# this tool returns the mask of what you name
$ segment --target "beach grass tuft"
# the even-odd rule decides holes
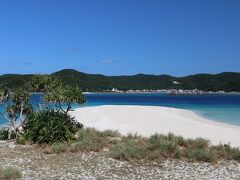
[[[146,156],[148,155],[148,151],[146,148],[146,144],[147,146],[145,139],[140,139],[136,136],[132,136],[128,135],[128,136],[124,138],[120,141],[114,146],[112,148],[110,154],[116,159],[122,159],[126,160],[135,159],[141,159]]]
[[[117,131],[112,131],[108,130],[103,132],[99,131],[94,128],[83,128],[78,131],[76,139],[76,142],[71,145],[71,150],[72,152],[81,151],[93,151],[97,152],[101,150],[111,142],[109,138],[110,137],[114,137],[118,135]]]
[[[225,145],[219,144],[221,145],[217,146],[214,147],[216,151],[217,151],[220,158],[225,159],[232,160],[232,159],[236,160],[240,162],[240,150],[237,148],[232,147],[228,144],[223,144]]]
[[[197,149],[192,149],[187,152],[186,155],[190,160],[197,161],[211,162],[215,162],[217,160],[217,156],[216,151],[210,148],[195,148]]]
[[[52,145],[52,152],[59,154],[59,153],[66,152],[67,151],[67,147],[66,146],[64,143],[58,142],[60,143],[56,143]]]
[[[105,136],[110,137],[119,137],[120,135],[120,134],[117,130],[113,130],[107,129],[109,130],[106,130],[102,132],[103,134],[103,136],[107,137]]]

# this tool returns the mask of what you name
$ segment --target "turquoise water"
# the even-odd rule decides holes
[[[98,94],[91,94],[87,95],[88,99],[86,106],[111,105],[141,105],[158,106],[162,106],[179,108],[184,109],[191,110],[206,118],[221,122],[223,122],[236,125],[240,125],[240,95],[235,95],[231,94],[227,95],[187,95],[189,96],[183,95],[175,96],[162,94],[158,93],[150,93],[128,94],[100,93]]]
[[[158,106],[162,106],[180,108],[194,111],[200,115],[205,117],[216,121],[223,122],[235,125],[240,125],[240,95],[235,94],[231,94],[213,95],[182,95],[176,96],[166,95],[158,93],[140,93],[128,94],[106,93],[96,93],[92,94],[86,94],[88,102],[82,106],[116,105],[137,105]],[[38,103],[41,99],[43,95],[33,94],[31,99],[31,103],[36,107]],[[0,124],[6,123],[6,119],[0,118]],[[3,110],[3,105],[0,109]],[[74,107],[80,107],[75,105]]]

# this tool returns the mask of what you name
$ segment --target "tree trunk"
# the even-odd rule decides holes
[[[8,140],[12,139],[11,138],[12,130],[10,126],[8,129]]]

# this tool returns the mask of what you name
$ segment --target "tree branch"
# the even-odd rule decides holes
[[[5,119],[11,123],[13,122],[2,112],[0,112],[1,115],[4,116]]]

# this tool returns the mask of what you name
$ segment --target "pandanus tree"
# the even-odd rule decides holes
[[[80,88],[76,87],[67,86],[63,85],[61,81],[56,77],[51,75],[35,75],[32,80],[30,84],[31,88],[32,89],[37,92],[42,92],[44,97],[43,98],[44,103],[45,105],[45,109],[49,108],[50,104],[57,110],[63,112],[67,114],[71,109],[72,111],[72,104],[76,103],[78,104],[82,104],[87,101],[86,100]],[[40,108],[40,112],[42,109],[42,105],[39,105]]]
[[[34,75],[32,79],[28,85],[28,87],[31,91],[35,92],[39,92],[44,94],[43,95],[45,98],[46,94],[48,94],[52,92],[52,91],[60,87],[58,86],[61,86],[61,83],[59,79],[54,76],[50,75],[41,74],[35,75]],[[42,111],[43,107],[48,108],[48,107],[44,100],[46,100],[43,98],[42,100],[43,101],[38,103],[39,109],[39,111]]]
[[[72,110],[72,104],[82,104],[87,101],[86,100],[81,90],[77,87],[63,86],[61,86],[46,94],[45,99],[46,102],[51,103],[52,103],[57,110],[62,112],[66,114],[71,110]]]
[[[29,87],[32,91],[37,92],[47,93],[52,91],[54,89],[60,86],[61,83],[59,79],[56,77],[52,75],[38,74],[39,75],[34,75],[32,79],[29,84]]]
[[[72,118],[68,113],[72,108],[73,103],[81,104],[86,101],[84,96],[81,90],[77,87],[72,87],[63,85],[62,83],[55,78],[38,75],[37,80],[33,85],[43,91],[43,105],[45,105],[42,110],[33,113],[29,115],[23,128],[25,137],[29,140],[33,142],[40,143],[55,143],[59,141],[66,141],[71,140],[76,133],[83,125],[75,120],[73,116]],[[56,86],[51,83],[48,83],[48,81],[51,81],[54,80],[54,83],[58,85]],[[37,81],[41,83],[39,86],[37,83]],[[40,79],[43,78],[44,80]]]
[[[25,115],[32,112],[32,107],[29,103],[29,99],[30,95],[25,91],[21,89],[18,90],[12,93],[10,93],[6,91],[0,91],[0,97],[1,101],[0,102],[5,105],[6,110],[5,114],[4,112],[0,112],[0,113],[9,123],[9,132],[8,139],[10,139],[12,130],[14,130],[14,131],[16,135],[16,139],[17,139],[20,132],[20,128],[21,128],[25,119]]]

